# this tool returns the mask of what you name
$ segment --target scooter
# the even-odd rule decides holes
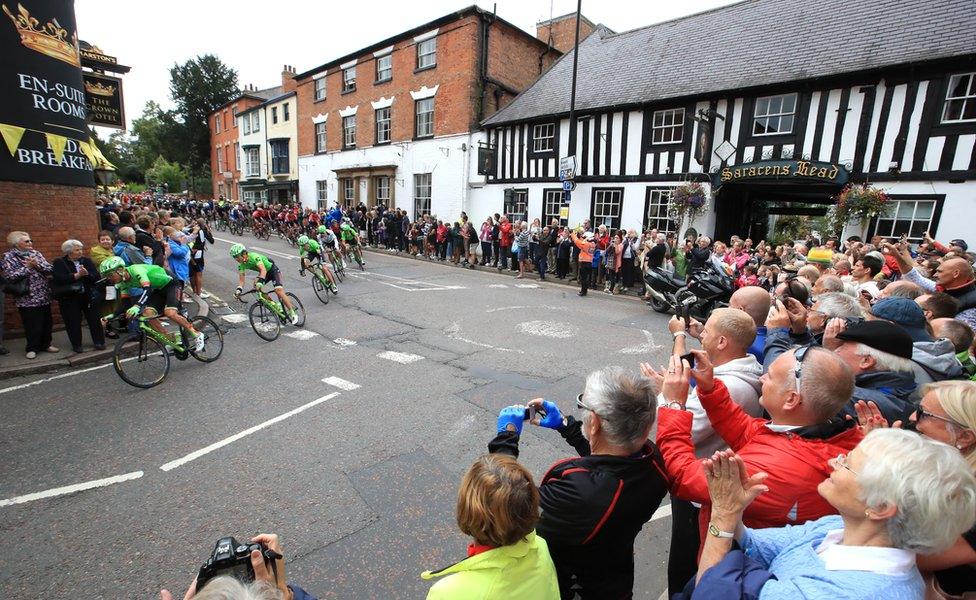
[[[649,303],[655,312],[686,315],[704,321],[715,308],[727,307],[733,290],[732,278],[717,268],[713,263],[709,262],[705,267],[693,271],[686,282],[682,281],[663,269],[654,267],[645,275],[644,279],[650,289],[651,298]]]

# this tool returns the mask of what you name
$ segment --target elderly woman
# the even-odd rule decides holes
[[[519,598],[558,600],[559,592],[555,571],[545,540],[535,534],[534,528],[539,519],[539,493],[528,470],[511,457],[501,454],[488,454],[477,459],[464,476],[458,494],[456,517],[460,530],[474,540],[467,549],[467,558],[441,570],[423,572],[422,579],[444,578],[432,585],[427,600],[440,600],[477,598],[485,600]]]
[[[189,280],[190,274],[190,248],[186,243],[187,236],[180,229],[169,226],[166,226],[163,231],[167,239],[169,250],[168,263],[169,269],[178,283],[182,300],[182,286]]]
[[[95,299],[96,283],[99,279],[98,268],[93,261],[84,255],[84,247],[81,241],[70,239],[62,243],[62,250],[65,254],[53,262],[53,294],[57,299],[68,337],[74,352],[78,353],[83,352],[81,322],[83,316],[87,322],[94,348],[100,350],[105,348],[105,337],[101,323],[98,303]]]
[[[691,597],[712,598],[923,598],[924,584],[916,565],[916,554],[938,553],[949,547],[976,520],[976,479],[960,454],[950,446],[899,429],[883,429],[870,432],[849,455],[842,454],[831,460],[832,474],[819,485],[818,491],[839,513],[797,526],[754,530],[741,525],[742,512],[764,489],[765,473],[747,474],[743,460],[730,451],[719,452],[704,461],[713,509],[708,535],[702,551],[696,585]],[[730,551],[734,538],[743,550]]]
[[[3,255],[0,265],[0,270],[7,283],[7,293],[14,296],[14,301],[19,311],[26,338],[26,358],[35,359],[38,352],[44,351],[54,353],[59,352],[58,348],[52,345],[51,289],[48,278],[52,271],[52,267],[40,252],[33,249],[33,243],[28,233],[21,231],[13,231],[6,238],[12,249]],[[22,293],[13,293],[12,289]]]
[[[543,477],[539,486],[541,513],[537,531],[547,542],[557,573],[562,598],[571,598],[576,588],[583,598],[631,598],[634,575],[634,538],[659,506],[669,487],[663,457],[648,437],[656,416],[656,388],[650,379],[628,373],[618,367],[609,367],[589,374],[584,390],[576,399],[576,406],[583,413],[582,420],[562,415],[555,403],[540,398],[529,401],[528,406],[511,406],[502,410],[498,419],[498,435],[489,445],[489,450],[518,457],[518,443],[523,421],[529,416],[533,425],[556,430],[580,454],[557,462]]]

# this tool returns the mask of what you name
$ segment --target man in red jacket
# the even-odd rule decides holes
[[[700,521],[701,539],[710,534],[717,535],[709,525],[710,518],[709,493],[703,467],[695,455],[691,437],[692,415],[686,409],[689,377],[693,375],[697,383],[697,395],[715,430],[745,462],[750,475],[760,472],[768,473],[765,483],[770,489],[746,509],[743,522],[750,527],[776,527],[807,522],[837,512],[818,494],[817,487],[831,473],[827,461],[852,450],[864,436],[852,421],[839,420],[834,417],[850,399],[854,389],[854,377],[848,366],[836,354],[818,346],[807,346],[786,352],[774,361],[766,374],[761,377],[762,391],[760,403],[770,416],[770,420],[752,417],[732,401],[724,384],[713,377],[713,368],[705,351],[693,351],[696,364],[694,370],[678,357],[673,357],[667,373],[654,375],[662,384],[662,391],[666,404],[659,409],[658,445],[664,456],[669,474],[673,479],[671,493],[681,499],[701,503]]]

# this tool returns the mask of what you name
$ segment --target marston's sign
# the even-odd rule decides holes
[[[822,181],[841,185],[846,184],[849,178],[849,172],[845,166],[831,163],[805,160],[771,160],[767,161],[759,161],[732,166],[728,166],[713,174],[712,181],[713,188],[719,188],[722,184],[746,181],[776,180],[781,181],[789,180],[794,181]]]

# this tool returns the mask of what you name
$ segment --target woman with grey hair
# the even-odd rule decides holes
[[[83,317],[87,322],[94,348],[99,351],[105,349],[105,337],[95,296],[95,285],[99,278],[98,269],[92,260],[84,255],[84,246],[79,240],[69,239],[62,244],[62,250],[65,254],[53,262],[53,293],[59,304],[60,311],[72,349],[77,353],[83,352],[81,323]]]
[[[663,457],[648,437],[655,421],[657,388],[651,380],[616,367],[606,367],[587,376],[584,391],[576,397],[576,407],[582,414],[582,420],[563,415],[556,403],[540,398],[503,409],[498,418],[498,433],[488,450],[518,457],[518,442],[524,420],[529,420],[533,425],[557,430],[580,455],[560,460],[544,475],[539,486],[542,513],[536,531],[546,541],[556,569],[562,598],[572,597],[577,590],[583,598],[631,598],[634,578],[634,538],[659,506],[669,487]]]
[[[11,250],[4,254],[0,266],[0,271],[6,282],[6,293],[15,297],[14,301],[19,311],[26,338],[26,358],[35,359],[38,352],[44,351],[52,353],[60,352],[58,348],[52,345],[51,289],[48,278],[52,271],[52,267],[40,252],[34,249],[30,234],[22,231],[13,231],[6,237]]]
[[[719,452],[703,462],[712,502],[711,524],[701,555],[694,596],[699,597],[854,598],[923,598],[925,585],[916,565],[916,554],[930,554],[945,550],[976,521],[976,479],[960,453],[950,446],[899,429],[882,429],[870,432],[849,455],[842,454],[828,461],[834,471],[818,487],[819,494],[839,512],[798,526],[754,530],[741,525],[742,510],[764,491],[765,473],[748,474],[742,460],[731,451]],[[743,550],[730,550],[734,539]]]

